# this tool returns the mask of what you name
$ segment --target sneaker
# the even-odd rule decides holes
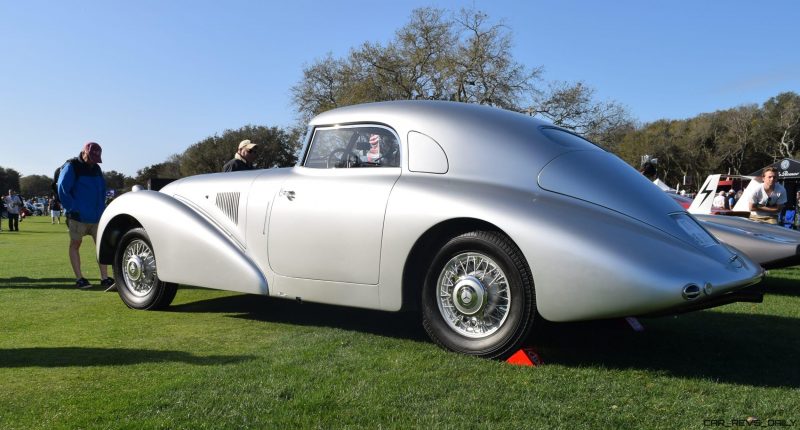
[[[76,280],[76,284],[77,288],[81,289],[85,289],[93,287],[92,286],[87,279],[83,278],[80,278]]]
[[[110,291],[115,290],[115,281],[112,277],[108,277],[100,281],[101,288],[102,287],[106,288],[105,292],[106,291]]]

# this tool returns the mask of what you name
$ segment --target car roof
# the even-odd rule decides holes
[[[309,127],[369,123],[383,124],[393,128],[404,142],[409,132],[419,132],[435,140],[445,151],[450,167],[447,175],[486,179],[490,174],[496,178],[492,182],[512,183],[521,179],[519,174],[506,174],[510,172],[524,172],[526,182],[535,181],[536,175],[546,163],[557,156],[575,148],[567,148],[554,142],[542,133],[542,128],[557,128],[549,122],[523,114],[489,106],[457,102],[422,100],[407,100],[371,103],[342,107],[325,112],[312,119]]]

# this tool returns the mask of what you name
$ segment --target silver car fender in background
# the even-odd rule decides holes
[[[748,219],[734,216],[694,214],[693,216],[718,239],[740,250],[766,269],[773,269],[794,266],[800,264],[800,232],[774,225],[752,221]]]

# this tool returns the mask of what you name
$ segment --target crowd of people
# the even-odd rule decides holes
[[[62,209],[59,202],[55,195],[51,195],[48,197],[39,196],[26,199],[13,190],[9,190],[7,195],[0,196],[0,217],[8,220],[8,229],[14,231],[18,231],[18,224],[26,218],[30,216],[49,215],[53,224],[61,224]],[[0,224],[0,231],[2,231],[2,224]],[[13,230],[11,227],[12,222],[14,226]]]
[[[735,204],[741,199],[742,194],[742,190],[735,190],[731,189],[726,191],[723,190],[718,192],[718,193],[714,198],[712,205],[714,208],[721,209],[726,209],[730,210],[734,208]]]

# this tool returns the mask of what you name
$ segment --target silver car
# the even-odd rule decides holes
[[[793,266],[800,264],[800,232],[774,225],[752,221],[748,219],[734,216],[695,214],[694,217],[713,235],[721,241],[738,249],[766,269],[775,269]]]
[[[321,114],[310,122],[300,162],[292,168],[201,175],[175,181],[160,191],[129,192],[111,202],[100,221],[97,251],[100,262],[113,264],[120,297],[132,309],[154,309],[170,305],[178,283],[296,300],[391,311],[419,309],[423,326],[436,343],[450,350],[483,357],[504,358],[519,348],[537,320],[570,321],[679,312],[710,307],[740,299],[738,291],[761,280],[764,270],[750,259],[716,240],[688,213],[623,161],[579,136],[529,116],[489,107],[449,102],[401,101],[343,107]]]

